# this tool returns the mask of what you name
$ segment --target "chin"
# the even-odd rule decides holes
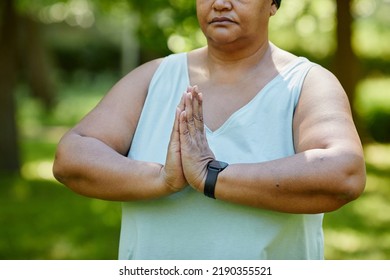
[[[224,45],[233,43],[235,42],[237,38],[233,37],[231,33],[226,32],[226,34],[218,33],[220,34],[214,34],[211,36],[209,36],[205,37],[207,38],[209,43],[218,44]]]

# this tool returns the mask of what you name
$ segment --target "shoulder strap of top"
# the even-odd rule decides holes
[[[287,85],[294,97],[294,101],[295,105],[297,104],[300,96],[303,84],[307,75],[312,68],[317,65],[317,64],[310,61],[306,58],[302,57],[298,57],[294,62],[283,71],[280,74],[281,77]]]

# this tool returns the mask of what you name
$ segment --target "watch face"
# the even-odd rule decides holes
[[[213,160],[215,161],[210,162],[208,166],[210,167],[208,168],[218,169],[216,170],[221,170],[225,169],[228,165],[228,163],[220,161]]]

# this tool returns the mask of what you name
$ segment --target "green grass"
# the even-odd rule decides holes
[[[104,77],[90,83],[77,83],[62,88],[60,92],[60,102],[57,108],[48,115],[44,114],[41,105],[21,92],[19,102],[19,119],[21,138],[21,151],[24,164],[21,177],[0,176],[0,259],[117,259],[121,212],[120,203],[104,201],[83,197],[72,192],[54,180],[51,171],[55,148],[60,138],[70,126],[74,124],[95,105],[116,79]],[[325,241],[325,254],[327,259],[390,259],[390,144],[371,144],[365,148],[368,176],[366,190],[360,198],[337,211],[325,215],[324,225]],[[384,84],[366,81],[361,87],[362,92],[375,92],[375,99],[360,95],[364,102],[358,103],[362,110],[368,110],[381,104],[380,100],[390,103],[386,97],[380,98],[380,92],[385,95]]]
[[[0,176],[0,259],[116,259],[118,248],[121,210],[120,203],[99,200],[83,197],[74,193],[54,180],[51,170],[56,146],[61,136],[87,112],[94,107],[101,97],[113,85],[114,79],[109,77],[104,77],[94,82],[83,82],[60,89],[59,104],[50,114],[45,114],[40,103],[28,97],[24,88],[20,88],[18,103],[19,107],[18,117],[21,137],[21,151],[23,164],[20,176]]]
[[[113,259],[117,258],[118,237],[120,218],[120,209],[119,204],[89,199],[78,196],[56,183],[45,180],[25,180],[16,178],[7,182],[6,186],[2,185],[0,192],[1,198],[1,211],[0,222],[2,226],[0,242],[0,259]]]

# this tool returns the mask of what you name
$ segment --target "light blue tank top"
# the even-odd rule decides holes
[[[227,202],[211,199],[187,186],[183,191],[166,197],[154,200],[123,203],[122,223],[119,250],[119,259],[200,259],[323,259],[323,237],[322,224],[323,214],[308,215],[304,214],[288,214],[238,205]],[[272,160],[293,155],[294,151],[292,126],[294,110],[297,104],[305,76],[314,64],[303,58],[297,58],[269,83],[247,104],[232,115],[220,128],[213,132],[206,128],[208,142],[217,159],[230,163],[252,163]],[[128,156],[133,159],[164,164],[176,108],[184,91],[190,83],[187,65],[187,55],[184,53],[167,56],[163,61],[153,76],[144,106]]]

